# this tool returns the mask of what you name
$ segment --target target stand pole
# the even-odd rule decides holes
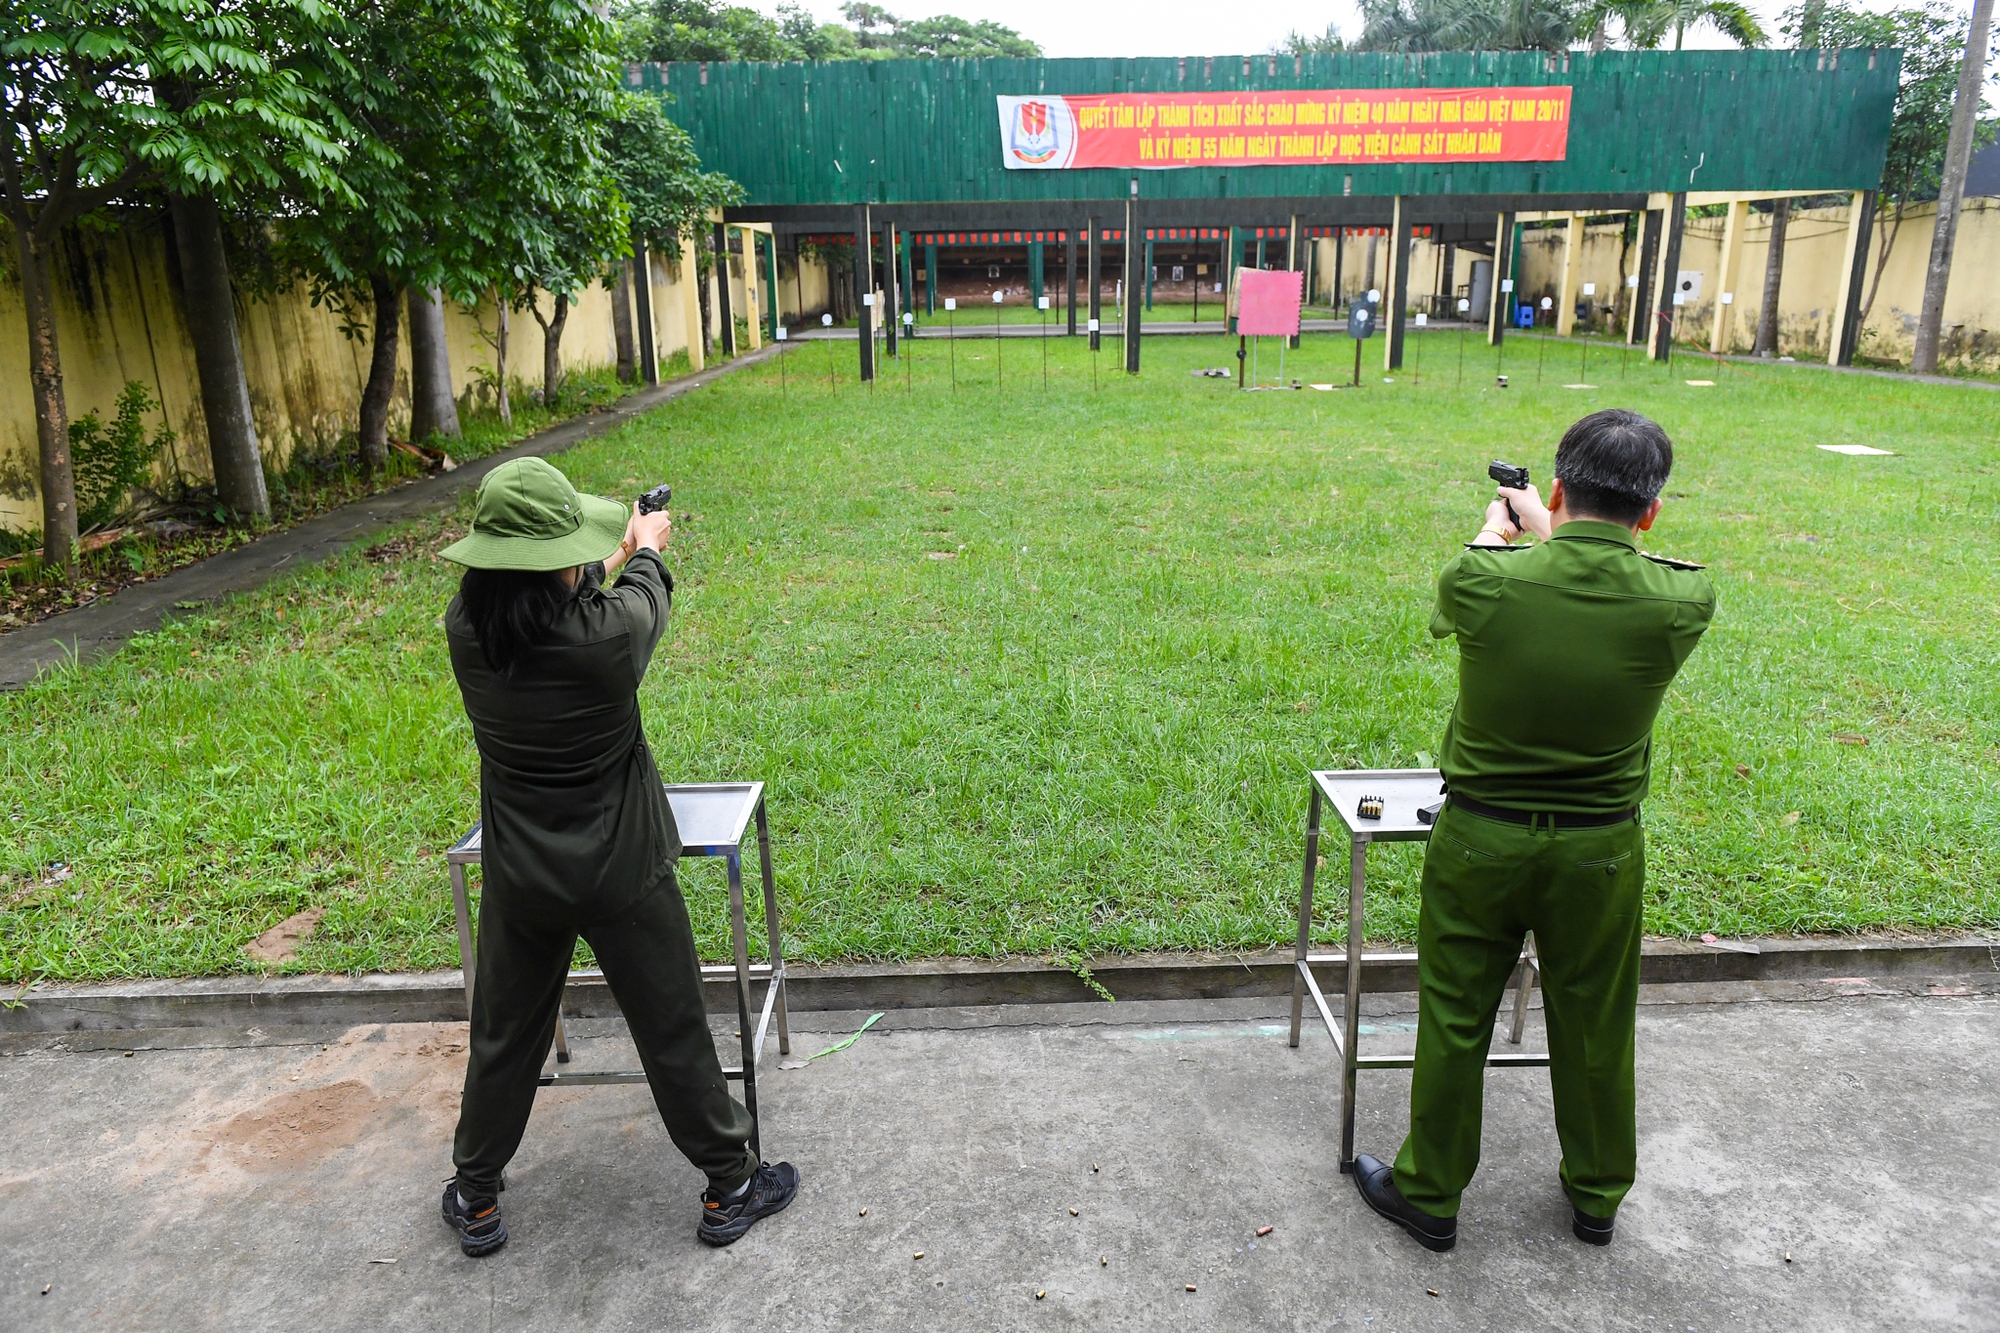
[[[1343,1175],[1354,1172],[1358,1073],[1364,1070],[1413,1068],[1414,1055],[1362,1055],[1358,1049],[1364,966],[1414,970],[1420,958],[1413,952],[1365,952],[1366,854],[1371,842],[1428,841],[1432,827],[1419,819],[1418,810],[1441,800],[1442,777],[1435,769],[1313,771],[1295,953],[1290,1047],[1298,1047],[1304,1018],[1304,998],[1308,996],[1342,1060],[1339,1166]],[[1350,851],[1346,942],[1339,953],[1312,952],[1313,894],[1324,812],[1330,808],[1348,837]],[[1518,1046],[1523,1036],[1531,993],[1540,973],[1531,936],[1516,966],[1514,1008],[1508,1043]],[[1339,965],[1344,971],[1343,1013],[1337,1018],[1313,971],[1314,965]],[[1550,1058],[1546,1052],[1500,1052],[1487,1055],[1488,1067],[1547,1067]],[[1359,812],[1363,796],[1381,801],[1379,817],[1363,817]]]

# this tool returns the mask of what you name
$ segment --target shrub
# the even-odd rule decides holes
[[[87,530],[105,526],[127,509],[130,490],[144,480],[154,460],[173,442],[174,434],[164,423],[148,442],[144,417],[158,407],[143,382],[128,381],[117,398],[115,419],[106,427],[95,410],[69,425],[80,528]]]

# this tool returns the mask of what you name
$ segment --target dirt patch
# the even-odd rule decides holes
[[[304,1169],[357,1140],[373,1121],[393,1109],[393,1099],[379,1095],[358,1079],[279,1094],[221,1124],[212,1134],[214,1143],[232,1148],[240,1165],[251,1170]]]
[[[312,936],[325,912],[324,908],[314,907],[295,914],[259,935],[244,947],[244,953],[249,957],[260,962],[277,963],[288,961],[295,957],[300,947]]]

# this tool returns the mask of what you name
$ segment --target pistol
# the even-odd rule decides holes
[[[670,484],[662,484],[645,493],[637,499],[637,511],[642,514],[650,514],[669,509],[672,492]],[[1503,466],[1495,463],[1495,467]]]
[[[1523,489],[1531,485],[1529,468],[1496,460],[1489,463],[1488,474],[1490,479],[1503,488]],[[1518,528],[1522,525],[1510,502],[1507,507],[1510,518]]]

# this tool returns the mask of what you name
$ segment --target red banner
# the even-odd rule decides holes
[[[1442,89],[1420,88],[1271,91],[1227,93],[1004,96],[997,98],[1004,165],[1011,169],[1045,170],[1469,162],[1552,161],[1565,158],[1572,92],[1568,85]]]

